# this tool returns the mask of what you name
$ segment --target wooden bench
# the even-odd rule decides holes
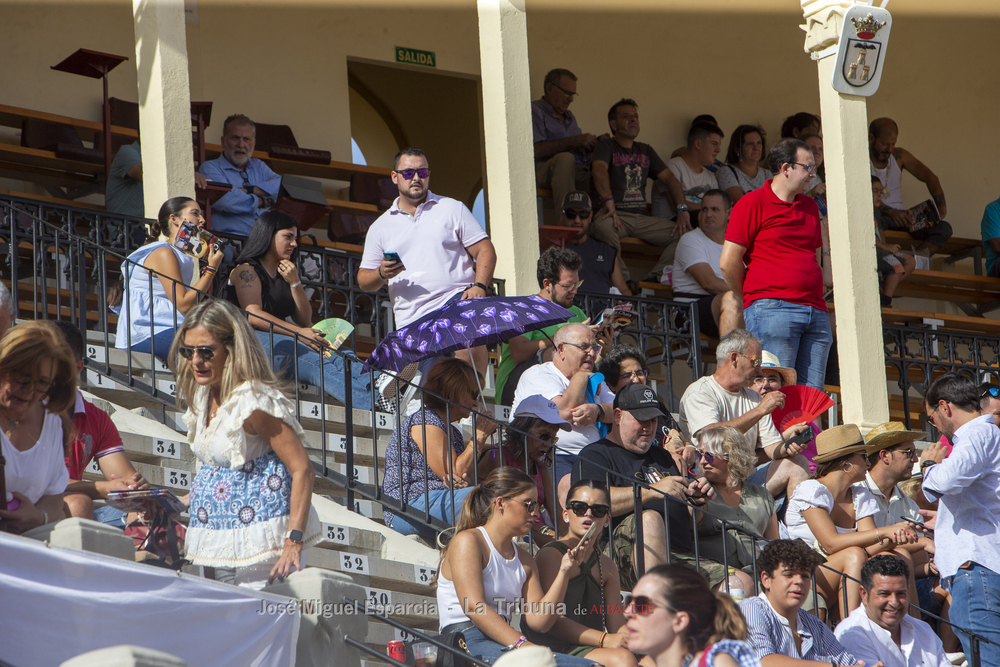
[[[965,312],[971,316],[984,314],[1000,308],[1000,278],[993,278],[985,276],[961,274],[939,271],[915,270],[901,282],[896,291],[896,295],[955,302]]]
[[[951,264],[968,257],[972,257],[975,275],[979,276],[983,275],[983,254],[982,241],[978,239],[952,237],[935,254],[945,255],[945,262]],[[887,243],[895,243],[905,248],[913,248],[920,243],[905,231],[891,230],[886,230],[882,233]]]

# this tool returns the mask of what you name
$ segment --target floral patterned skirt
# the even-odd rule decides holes
[[[237,469],[211,465],[203,465],[192,482],[190,504],[190,522],[186,543],[186,557],[195,564],[216,567],[241,567],[273,558],[281,553],[288,528],[292,477],[273,450],[254,459]],[[307,536],[318,536],[319,526],[313,509]]]

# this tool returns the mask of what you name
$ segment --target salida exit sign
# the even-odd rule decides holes
[[[395,47],[396,57],[396,62],[432,67],[436,67],[436,58],[434,52],[418,50],[404,47]]]

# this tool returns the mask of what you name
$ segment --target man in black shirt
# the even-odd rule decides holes
[[[633,382],[619,391],[613,404],[613,427],[608,437],[587,446],[581,451],[573,468],[572,480],[593,479],[608,482],[611,493],[611,511],[614,550],[606,547],[606,555],[613,558],[620,571],[622,590],[630,590],[637,580],[636,563],[636,521],[633,489],[629,480],[648,483],[653,489],[642,489],[643,512],[641,517],[643,537],[643,556],[645,569],[667,562],[666,536],[664,520],[664,493],[682,502],[666,499],[666,516],[669,521],[671,562],[695,567],[688,503],[701,506],[715,493],[705,478],[690,480],[679,472],[669,452],[660,448],[652,448],[658,419],[663,414],[653,389]],[[726,570],[722,564],[702,557],[697,565],[713,587],[724,581]],[[752,590],[753,580],[747,577],[744,590]]]
[[[575,191],[567,194],[560,210],[560,225],[578,229],[577,235],[569,241],[568,247],[578,254],[584,262],[578,276],[583,283],[580,289],[585,292],[607,294],[613,286],[623,295],[632,296],[623,275],[617,249],[588,235],[592,220],[592,209],[591,200],[587,192]]]
[[[608,116],[612,137],[599,139],[593,153],[592,171],[594,186],[601,198],[602,210],[594,224],[594,235],[620,252],[620,237],[629,236],[636,237],[664,249],[649,278],[658,280],[665,267],[672,262],[676,241],[692,227],[681,184],[651,146],[635,140],[639,132],[639,120],[636,101],[624,98],[610,108]],[[668,197],[677,214],[676,222],[648,215],[645,194],[646,184],[649,176],[666,184]],[[626,279],[630,278],[628,268],[623,265],[623,273]]]

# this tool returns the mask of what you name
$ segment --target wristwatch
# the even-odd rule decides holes
[[[295,543],[302,544],[303,540],[303,532],[300,530],[290,530],[285,538]]]
[[[600,404],[597,404],[598,410],[598,416],[596,421],[600,422],[605,416],[605,412]]]
[[[486,294],[486,295],[490,295],[491,291],[490,288],[482,283],[477,282],[473,284],[473,287],[478,287],[483,290]]]
[[[681,204],[676,207],[676,209],[677,213],[686,212],[688,211],[688,206],[685,204]]]
[[[936,462],[930,459],[923,461],[920,466],[922,472],[927,469],[927,468],[936,464]]]

